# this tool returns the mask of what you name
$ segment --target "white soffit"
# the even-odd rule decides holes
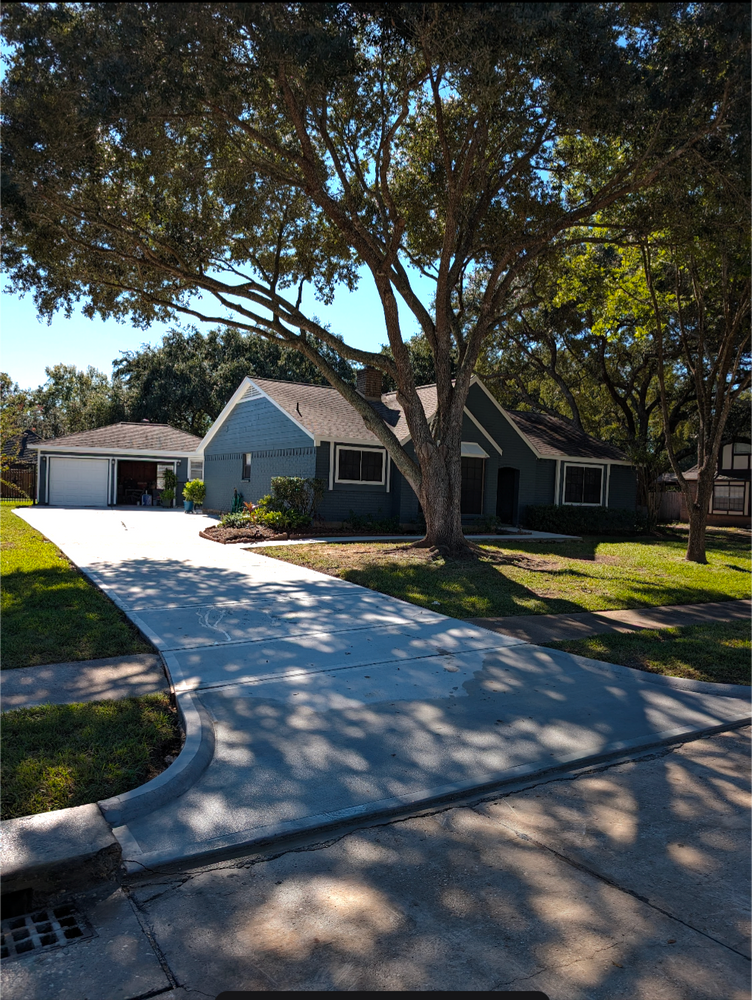
[[[478,444],[474,442],[461,442],[461,457],[489,458],[488,453]]]

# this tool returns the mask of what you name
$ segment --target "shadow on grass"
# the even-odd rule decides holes
[[[3,714],[2,793],[2,820],[86,804],[136,788],[166,768],[164,755],[179,752],[181,737],[176,715],[166,693],[122,700],[64,705],[48,705],[10,711]]]
[[[507,539],[483,546],[481,558],[452,561],[421,559],[406,549],[387,552],[364,549],[353,553],[359,564],[353,565],[333,551],[306,559],[305,553],[293,553],[291,561],[299,561],[348,581],[461,618],[496,617],[524,614],[560,614],[635,607],[723,601],[748,596],[748,590],[740,590],[736,572],[733,585],[721,578],[728,568],[725,562],[702,568],[684,562],[682,545],[657,539],[594,538],[542,547],[537,543],[516,542],[512,548]],[[729,553],[729,548],[719,540],[708,551]],[[739,545],[740,558],[748,555]]]
[[[654,673],[687,678],[701,681],[743,685],[750,685],[750,630],[748,621],[741,620],[716,624],[701,624],[679,628],[645,629],[629,633],[608,633],[584,638],[545,643],[549,647],[561,649],[567,652]]]
[[[139,653],[154,652],[153,647],[114,604],[70,565],[62,563],[58,566],[15,571],[3,574],[2,615],[2,669]]]

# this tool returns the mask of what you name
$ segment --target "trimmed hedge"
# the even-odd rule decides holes
[[[644,533],[648,527],[645,516],[640,510],[599,506],[543,505],[529,505],[525,511],[525,527],[535,530],[577,535],[627,535]]]

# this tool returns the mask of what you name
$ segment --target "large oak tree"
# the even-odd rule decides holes
[[[741,4],[559,4],[9,3],[2,10],[10,52],[4,107],[5,264],[17,291],[33,290],[41,314],[82,301],[88,313],[130,317],[139,325],[183,315],[215,320],[293,346],[308,358],[358,411],[417,493],[427,518],[426,543],[458,554],[466,549],[460,526],[460,440],[464,404],[483,343],[537,256],[611,205],[650,184],[697,142],[723,127],[733,77]],[[338,286],[354,287],[360,273],[374,283],[380,299],[390,354],[348,348],[303,308],[307,285],[326,303]],[[316,347],[318,341],[349,361],[374,366],[394,380],[415,451],[408,450]],[[397,303],[405,307],[432,350],[439,410],[430,422],[420,405]],[[482,274],[479,305],[468,324],[463,293]],[[431,295],[418,294],[414,274],[431,279]],[[615,140],[625,155],[610,156]]]

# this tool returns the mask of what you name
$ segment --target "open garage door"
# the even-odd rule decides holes
[[[108,483],[109,463],[108,459],[92,459],[52,457],[50,461],[49,484],[49,501],[50,505],[69,506],[88,506],[97,507],[108,506]]]

